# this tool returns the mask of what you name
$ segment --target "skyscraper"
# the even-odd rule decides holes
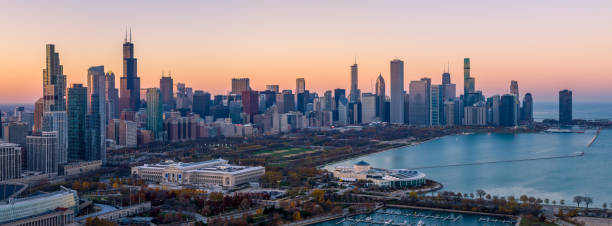
[[[115,74],[111,71],[110,71],[105,74],[106,88],[106,102],[107,106],[106,111],[106,122],[107,124],[110,119],[116,119],[120,117],[119,100],[119,92],[115,85]]]
[[[498,126],[500,125],[500,110],[501,100],[499,95],[495,95],[490,97],[488,97],[486,102],[487,112],[487,122],[489,125]]]
[[[430,125],[435,126],[441,125],[443,120],[443,114],[442,116],[443,108],[442,93],[441,85],[431,85],[430,88]]]
[[[517,125],[516,104],[516,97],[512,94],[506,94],[502,96],[501,95],[500,116],[500,125],[506,127],[512,127]]]
[[[0,181],[18,178],[21,178],[22,160],[21,148],[16,144],[8,143],[0,143]]]
[[[519,89],[518,82],[514,80],[512,80],[510,86],[510,93],[515,95],[518,99],[520,97],[519,93]]]
[[[308,90],[306,90],[301,93],[296,94],[296,100],[297,98],[296,105],[297,111],[304,113],[307,111],[307,105],[309,102],[309,100],[310,94]]]
[[[361,122],[364,123],[369,123],[373,121],[377,118],[377,117],[376,113],[378,105],[377,107],[378,96],[371,93],[363,93],[362,96],[361,101],[362,117]]]
[[[163,122],[162,95],[159,88],[148,88],[147,91],[147,129],[152,131],[156,139],[159,139],[163,128]]]
[[[559,122],[562,124],[571,124],[573,119],[572,114],[572,91],[567,89],[559,92]]]
[[[409,87],[409,99],[409,122],[411,125],[422,126],[429,126],[430,124],[431,90],[430,91],[431,84],[431,80],[428,78],[422,78],[421,80],[415,81],[411,81]]]
[[[322,101],[322,110],[325,111],[332,111],[333,99],[332,91],[330,90],[326,90],[328,91],[325,91],[323,98],[324,101]]]
[[[87,88],[82,86],[82,84],[72,84],[72,87],[68,89],[68,107],[67,111],[68,123],[68,160],[85,160],[85,136],[84,136],[86,129],[87,101]]]
[[[44,98],[40,98],[35,102],[34,117],[34,122],[33,131],[38,131],[42,129],[42,124],[44,108]]]
[[[63,164],[68,162],[68,129],[66,111],[51,111],[49,112],[45,112],[43,118],[43,131],[50,132],[55,131],[57,137],[56,160],[58,164]]]
[[[86,144],[88,142],[86,150],[89,154],[87,160],[102,160],[104,163],[106,159],[106,149],[105,145],[106,125],[105,119],[106,105],[104,100],[106,88],[106,81],[105,77],[104,66],[95,66],[88,69],[88,85],[87,89],[88,103],[88,114],[86,118],[87,124],[87,132],[88,134]]]
[[[55,44],[46,44],[46,67],[43,71],[43,84],[44,106],[44,111],[66,111],[65,101],[66,77],[63,73],[63,66],[60,64],[59,53],[55,52]]]
[[[210,93],[205,92],[201,90],[196,90],[194,94],[193,101],[193,112],[197,114],[202,118],[210,114],[210,102],[211,97]]]
[[[303,78],[297,78],[296,81],[296,94],[298,94],[302,93],[306,90],[305,87],[305,79]]]
[[[274,93],[279,93],[279,85],[266,85],[266,90],[276,92]]]
[[[523,100],[523,105],[521,109],[521,121],[528,123],[533,122],[533,99],[531,93],[526,93]]]
[[[360,95],[360,91],[358,88],[358,66],[356,62],[354,64],[350,66],[351,73],[350,82],[351,80],[350,87],[349,101],[354,103],[355,102],[359,102]]]
[[[390,122],[396,124],[404,124],[404,61],[397,59],[395,59],[390,62],[390,75],[391,93],[390,116]]]
[[[131,30],[130,31],[129,41],[126,35],[123,46],[123,77],[121,77],[120,92],[120,111],[127,109],[131,111],[137,111],[140,107],[140,79],[137,74],[137,60],[134,56],[134,44],[132,43]]]
[[[376,96],[376,117],[378,117],[383,121],[385,113],[386,90],[385,85],[385,81],[381,74],[380,73],[376,80],[375,94]]]
[[[57,147],[58,149],[57,132],[55,131],[51,132],[44,132],[39,136],[27,136],[26,140],[27,146],[27,169],[31,171],[36,171],[44,173],[56,173],[58,169],[58,154]]]
[[[249,90],[247,91],[243,91],[242,94],[242,99],[243,109],[244,113],[248,115],[248,117],[247,122],[251,123],[255,122],[253,120],[254,115],[256,115],[259,111],[259,94],[257,91]]]
[[[470,71],[471,69],[470,62],[470,58],[464,58],[464,94],[470,93],[474,93],[475,91],[475,78],[471,77]]]
[[[234,94],[239,95],[244,91],[251,90],[250,86],[250,82],[249,78],[232,78],[232,87],[231,94]]]
[[[164,107],[164,110],[168,111],[175,108],[174,97],[174,88],[172,76],[164,77],[162,73],[162,76],[160,80],[160,90],[162,95],[162,99]],[[209,98],[210,100],[210,95]]]

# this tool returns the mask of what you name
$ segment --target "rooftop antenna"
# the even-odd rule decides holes
[[[130,32],[130,37],[129,35],[130,44],[132,41],[132,36],[131,27],[129,28]]]
[[[124,42],[127,42],[127,29],[126,27],[125,34]]]
[[[354,60],[354,64],[358,64],[356,62],[356,56],[354,57],[355,59]]]

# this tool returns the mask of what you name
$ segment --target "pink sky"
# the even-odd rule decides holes
[[[575,100],[612,101],[612,31],[610,27],[612,2],[608,1],[493,1],[222,1],[183,1],[179,3],[163,1],[110,1],[106,2],[80,1],[5,1],[0,8],[0,27],[4,31],[0,38],[0,66],[1,70],[0,103],[32,103],[42,95],[42,73],[46,43],[55,43],[69,83],[86,83],[86,71],[89,66],[102,65],[122,76],[121,46],[126,26],[132,27],[139,72],[143,87],[159,86],[161,72],[171,70],[175,82],[185,82],[189,86],[216,94],[225,93],[229,90],[231,77],[250,77],[253,89],[263,90],[266,84],[279,84],[282,89],[294,89],[296,77],[305,77],[307,89],[319,92],[335,88],[348,88],[350,67],[356,55],[359,66],[359,86],[362,92],[369,92],[379,71],[389,83],[389,61],[396,57],[405,60],[406,89],[410,80],[431,76],[434,83],[440,83],[443,66],[450,60],[453,83],[462,88],[462,58],[472,58],[472,74],[476,79],[476,87],[487,95],[507,93],[510,80],[518,80],[521,93],[532,92],[536,100],[556,100],[559,89],[573,89]]]

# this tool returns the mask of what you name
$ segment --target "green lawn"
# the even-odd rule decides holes
[[[520,226],[557,226],[557,224],[545,222],[539,222],[536,218],[532,217],[522,217],[521,221]]]
[[[283,157],[298,154],[303,152],[312,151],[314,151],[312,149],[302,148],[290,148],[288,149],[266,150],[264,150],[258,151],[254,153],[255,155],[266,156],[279,157]]]

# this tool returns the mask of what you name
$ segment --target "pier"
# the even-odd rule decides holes
[[[595,142],[599,135],[601,131],[601,128],[599,128],[595,134],[595,135],[587,144],[587,148],[590,148],[594,142]]]

